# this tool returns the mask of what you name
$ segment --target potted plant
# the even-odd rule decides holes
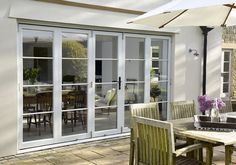
[[[31,83],[33,85],[35,83],[40,72],[40,68],[27,68],[25,69],[24,70],[24,80],[28,80],[30,85]]]

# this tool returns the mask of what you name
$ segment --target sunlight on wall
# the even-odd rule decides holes
[[[202,35],[200,30],[201,29],[197,27],[195,28],[191,28],[185,27],[187,28],[181,28],[181,29],[180,33],[176,35],[176,39],[175,44],[176,42],[174,55],[175,55],[174,74],[173,100],[177,101],[178,100],[196,100],[198,95],[200,94],[201,86],[201,58],[202,56],[200,52],[201,52],[202,48]],[[191,48],[198,50],[199,54],[200,54],[197,60],[195,58],[188,50]]]
[[[222,33],[221,28],[215,28],[213,31],[209,32],[208,39],[208,52],[207,75],[207,86],[206,91],[207,89],[207,94],[213,97],[220,97],[220,87],[221,61],[221,56],[222,52],[221,47],[221,39]]]
[[[0,53],[0,91],[0,130],[0,157],[10,155],[16,154],[17,148],[16,150],[17,144],[17,59],[16,44],[17,24],[16,20],[2,19],[0,17],[0,25],[1,29],[0,34],[1,35],[0,48],[1,52]]]

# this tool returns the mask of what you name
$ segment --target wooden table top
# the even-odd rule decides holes
[[[204,130],[196,130],[194,126],[194,119],[192,118],[186,118],[182,119],[174,120],[169,121],[173,124],[173,127],[175,134],[190,138],[198,140],[215,144],[217,143],[221,143],[225,145],[229,145],[236,144],[236,132],[224,132],[220,131]]]

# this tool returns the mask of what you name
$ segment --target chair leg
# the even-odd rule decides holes
[[[130,136],[130,154],[129,165],[134,165],[134,161],[135,149],[134,134],[133,129],[131,129]]]
[[[130,154],[129,165],[134,165],[134,149],[135,145],[133,141],[131,139],[130,144]]]

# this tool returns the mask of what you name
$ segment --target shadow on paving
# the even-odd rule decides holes
[[[122,165],[128,165],[129,161],[129,144],[130,140],[126,137],[122,138],[117,138],[113,139],[105,140],[73,145],[57,148],[34,152],[21,154],[14,156],[0,158],[0,164],[7,165],[117,165],[115,164]],[[213,165],[224,165],[224,148],[225,147],[222,146],[214,148],[214,154]],[[234,164],[236,165],[236,151],[232,159]]]

